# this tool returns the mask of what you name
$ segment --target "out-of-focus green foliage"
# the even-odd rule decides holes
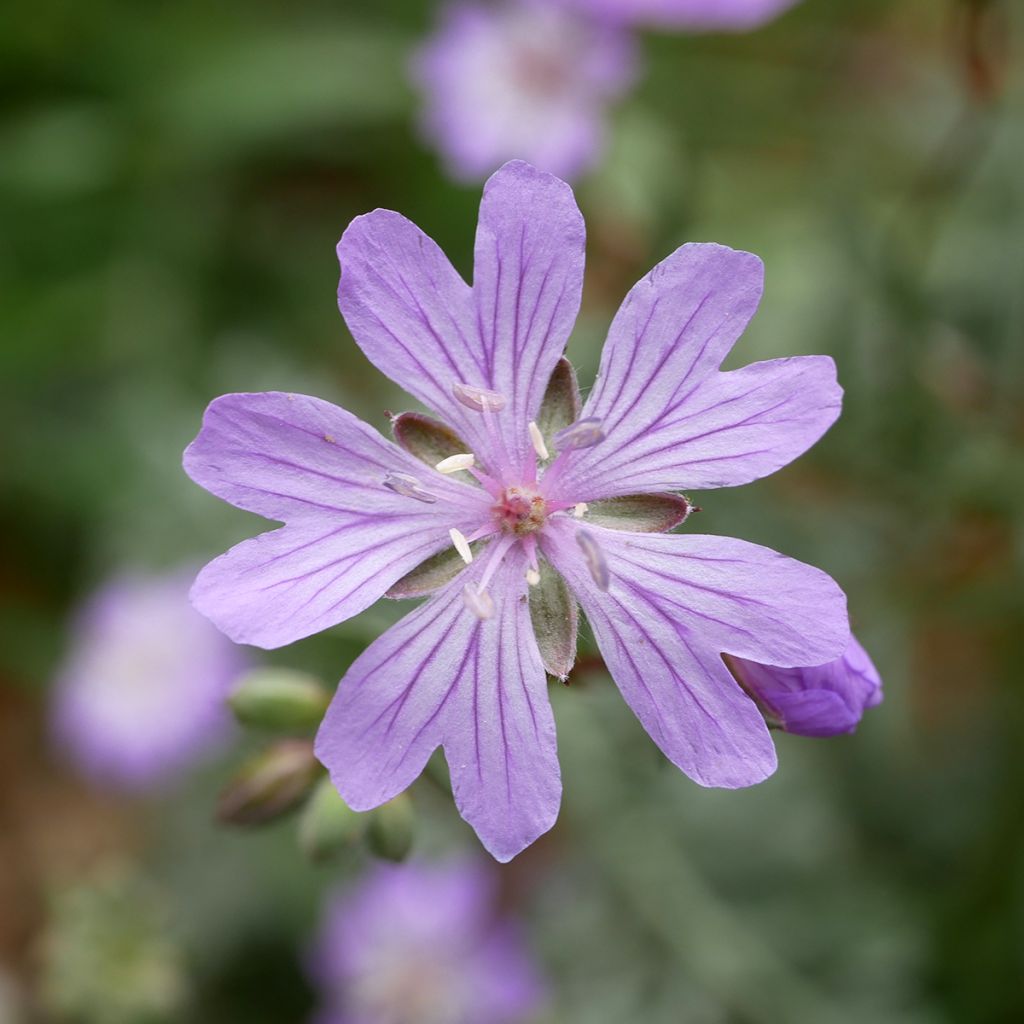
[[[844,416],[821,444],[791,467],[747,488],[693,495],[703,509],[685,528],[744,537],[825,567],[848,589],[855,626],[885,677],[887,698],[854,736],[826,742],[781,736],[779,775],[748,792],[703,791],[665,764],[585,649],[582,671],[554,691],[565,781],[564,813],[553,835],[500,872],[551,978],[551,1024],[863,1024],[986,1024],[1023,1019],[1024,821],[1019,808],[1024,775],[1024,534],[1024,103],[1022,10],[1010,0],[805,0],[782,20],[750,36],[645,37],[646,73],[613,117],[607,160],[577,188],[589,231],[588,292],[569,355],[589,386],[609,319],[631,283],[683,240],[715,240],[757,252],[767,263],[766,301],[733,357],[737,362],[819,351],[835,356],[846,391]],[[281,388],[336,400],[383,430],[406,400],[360,356],[335,309],[335,241],[353,216],[378,206],[400,209],[433,235],[468,276],[478,190],[449,184],[413,129],[414,98],[404,76],[410,49],[432,24],[433,3],[309,4],[41,0],[0,13],[0,683],[4,714],[39,722],[74,603],[114,567],[199,564],[264,524],[217,501],[184,478],[179,460],[208,400],[223,392]],[[300,964],[326,888],[358,874],[366,853],[358,844],[320,868],[298,854],[294,820],[244,837],[216,829],[210,818],[225,764],[154,806],[124,808],[119,840],[74,814],[41,738],[1,774],[0,825],[5,881],[0,959],[23,984],[40,977],[51,1020],[100,1024],[179,1019],[195,1024],[277,1024],[301,1020],[311,1004]],[[145,871],[173,922],[173,947],[144,900],[110,900],[106,884],[46,908],[32,893],[70,869],[88,886],[95,854],[111,845]],[[405,607],[388,601],[330,632],[270,658],[332,681]],[[413,788],[417,853],[428,855],[475,844],[434,771]],[[93,935],[127,937],[127,960]]]

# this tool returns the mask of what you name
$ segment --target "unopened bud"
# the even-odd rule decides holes
[[[255,826],[271,822],[299,806],[308,796],[323,770],[314,756],[312,742],[304,740],[286,740],[274,744],[245,764],[221,792],[217,807],[217,818],[221,823],[242,826]]]
[[[346,804],[329,778],[324,777],[317,784],[309,800],[303,809],[299,823],[298,836],[300,847],[307,858],[316,863],[328,860],[363,833],[367,823],[367,816],[354,811]]]
[[[406,859],[413,845],[415,826],[415,816],[412,803],[408,796],[403,793],[377,808],[371,814],[367,837],[368,845],[372,853],[380,858],[395,862],[400,862]]]
[[[275,668],[261,668],[247,673],[242,677],[228,698],[228,702],[237,720],[244,726],[284,733],[299,734],[310,732],[319,726],[330,701],[330,693],[313,677],[295,670]]]

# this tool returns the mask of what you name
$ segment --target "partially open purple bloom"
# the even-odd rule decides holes
[[[192,608],[188,599],[189,573],[161,576],[125,576],[110,581],[90,599],[77,618],[71,648],[56,680],[52,708],[54,735],[60,754],[67,757],[83,774],[100,784],[138,791],[172,780],[221,737],[229,725],[224,700],[228,687],[245,663],[244,655]]]
[[[456,862],[434,866],[411,863],[401,866],[379,866],[352,891],[339,893],[330,903],[310,968],[323,1000],[319,1024],[519,1024],[538,1011],[544,989],[515,922],[497,915],[493,877],[478,864]]]
[[[806,668],[780,668],[732,658],[733,668],[742,684],[763,707],[772,722],[788,732],[809,736],[824,737],[853,732],[866,710],[879,704],[883,698],[881,678],[867,653],[853,636],[842,658],[819,666]]]
[[[605,21],[595,20],[544,0],[507,0],[501,4],[458,3],[445,8],[439,29],[417,54],[413,70],[424,99],[423,132],[441,152],[455,178],[480,181],[509,158],[522,157],[541,168],[565,178],[576,177],[597,159],[603,144],[605,106],[625,90],[632,78],[633,54],[630,36]]]
[[[794,5],[798,0],[549,0],[554,3],[572,7],[595,16],[626,24],[685,29],[691,31],[746,31],[760,26]]]
[[[382,209],[355,219],[339,242],[339,306],[356,341],[372,363],[436,413],[443,423],[413,412],[394,418],[395,445],[345,411],[315,398],[277,393],[225,396],[212,403],[184,464],[194,480],[225,500],[288,525],[239,545],[203,569],[192,592],[197,607],[237,641],[273,648],[334,625],[384,596],[432,596],[372,644],[349,668],[321,728],[316,750],[343,797],[356,810],[375,808],[409,786],[439,744],[445,748],[457,807],[495,857],[506,861],[553,825],[562,789],[544,670],[565,678],[575,655],[577,599],[622,694],[666,756],[703,786],[740,787],[760,782],[777,766],[773,744],[759,708],[732,678],[721,654],[784,667],[824,664],[845,651],[850,633],[843,594],[826,574],[760,546],[724,537],[664,533],[684,520],[691,507],[678,490],[736,486],[770,474],[809,448],[838,417],[841,395],[831,358],[815,356],[771,360],[727,372],[718,369],[760,303],[764,268],[755,256],[712,244],[684,244],[635,285],[612,323],[595,387],[581,410],[571,367],[561,358],[581,303],[585,228],[568,185],[519,161],[495,173],[485,188],[477,233],[473,288],[461,279],[435,243],[399,214]]]

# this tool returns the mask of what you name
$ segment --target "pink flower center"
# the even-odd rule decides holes
[[[546,500],[534,488],[527,486],[511,486],[504,489],[499,499],[492,508],[492,514],[501,531],[518,536],[525,536],[535,533],[541,529],[547,521],[548,512]]]

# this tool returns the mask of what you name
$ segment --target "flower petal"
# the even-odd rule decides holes
[[[368,607],[402,576],[450,543],[448,531],[453,522],[471,532],[487,515],[487,497],[477,488],[461,484],[428,469],[344,410],[307,396],[270,393],[224,396],[209,405],[200,433],[184,454],[184,468],[197,483],[236,506],[289,524],[241,544],[208,565],[199,575],[191,595],[197,608],[235,641],[275,648],[333,625]],[[390,472],[419,480],[434,500],[430,503],[390,490],[384,482]]]
[[[733,667],[742,685],[766,708],[767,712],[784,731],[807,736],[830,736],[854,731],[866,710],[877,705],[882,700],[882,685],[880,676],[868,654],[853,636],[842,657],[822,665],[804,668],[781,668],[737,658],[732,659]]]
[[[561,792],[553,718],[547,696],[545,674],[531,629],[525,594],[525,557],[512,550],[497,570],[489,586],[494,602],[494,617],[481,621],[466,608],[462,591],[479,578],[485,558],[479,559],[456,580],[378,639],[357,659],[341,683],[317,738],[317,753],[347,803],[357,810],[367,810],[392,798],[417,778],[434,748],[444,745],[458,809],[496,859],[506,862],[554,824]]]
[[[484,190],[475,245],[474,294],[482,343],[489,372],[486,386],[506,396],[510,405],[501,418],[512,464],[523,469],[535,462],[526,426],[537,419],[550,378],[564,350],[578,314],[581,300],[585,255],[585,227],[570,186],[520,160],[507,163],[489,179]]]
[[[606,560],[611,583],[605,593],[594,584],[585,554],[575,540],[577,524],[565,519],[552,523],[542,542],[545,554],[565,577],[583,607],[613,678],[645,728],[670,760],[701,785],[735,788],[760,782],[776,768],[774,748],[758,708],[732,678],[719,655],[723,653],[759,651],[758,658],[790,664],[832,658],[845,647],[848,634],[844,596],[826,574],[761,547],[733,539],[707,536],[626,534],[588,525],[587,532]]]
[[[570,453],[559,473],[559,489],[579,501],[630,493],[740,485],[774,472],[812,446],[838,417],[841,395],[832,360],[826,357],[798,357],[758,363],[725,374],[717,370],[755,312],[762,291],[763,269],[758,258],[719,245],[684,245],[633,288],[612,324],[595,388],[581,416],[599,419],[605,438],[591,447]]]

